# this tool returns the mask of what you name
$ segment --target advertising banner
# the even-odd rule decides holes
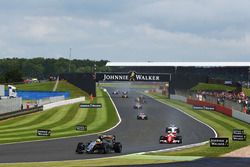
[[[37,136],[50,136],[51,134],[51,130],[39,129],[37,131]]]
[[[246,141],[246,136],[247,136],[244,132],[244,130],[239,129],[235,129],[233,130],[232,139],[234,141]]]
[[[195,110],[202,110],[215,111],[215,107],[211,106],[193,106],[191,107]]]
[[[91,103],[85,103],[87,104],[82,103],[78,106],[81,108],[102,108],[102,104],[100,103],[93,104]]]
[[[229,138],[210,138],[210,147],[228,147],[229,145]]]
[[[171,74],[165,73],[138,73],[134,71],[132,71],[127,73],[117,72],[113,72],[115,73],[110,72],[100,73],[96,73],[96,80],[99,81],[137,81],[160,82],[167,82],[171,81]]]

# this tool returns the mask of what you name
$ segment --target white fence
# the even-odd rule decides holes
[[[0,102],[0,114],[3,114],[11,112],[20,110],[21,108],[22,100],[23,99],[19,97],[17,98],[5,99],[1,99]]]
[[[65,100],[65,97],[63,96],[56,96],[54,97],[50,97],[46,99],[42,99],[38,100],[37,104],[38,102],[38,106],[42,106],[46,104],[52,103]]]
[[[245,122],[250,123],[250,115],[245,113],[241,112],[238,111],[233,109],[232,113],[232,117],[236,118]]]
[[[61,106],[65,105],[72,104],[85,101],[85,97],[80,97],[78,98],[72,99],[60,101],[44,105],[43,108],[43,110],[47,110],[52,108]]]
[[[5,89],[4,85],[0,85],[0,96],[4,96],[5,94]]]

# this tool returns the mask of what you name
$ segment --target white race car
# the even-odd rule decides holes
[[[148,118],[146,114],[144,113],[139,113],[137,116],[137,120],[147,120]]]
[[[122,98],[128,98],[128,92],[127,91],[123,91],[122,94]]]
[[[142,104],[138,103],[136,103],[133,108],[136,109],[142,109]]]
[[[166,133],[180,133],[180,129],[176,126],[174,125],[170,125],[170,126],[166,128]]]
[[[112,94],[117,95],[120,93],[118,92],[120,91],[116,90],[112,92]]]

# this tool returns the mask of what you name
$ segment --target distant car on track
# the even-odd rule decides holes
[[[171,125],[166,128],[166,133],[180,133],[180,129],[176,126],[175,125]]]
[[[112,94],[117,95],[120,93],[118,92],[120,91],[116,90],[112,92]]]
[[[142,109],[142,104],[138,103],[137,103],[132,107],[135,109]]]
[[[145,97],[141,95],[141,96],[138,97],[134,100],[137,102],[142,104],[146,103],[145,98]]]
[[[101,135],[94,141],[92,141],[86,144],[87,145],[83,144],[85,143],[79,142],[76,149],[76,153],[80,154],[85,153],[90,153],[88,154],[97,153],[102,153],[104,154],[112,152],[119,153],[123,152],[122,151],[122,145],[120,142],[116,142],[116,137],[113,135]]]
[[[147,120],[148,118],[148,116],[144,113],[139,113],[137,116],[137,120]]]
[[[123,91],[122,94],[122,98],[128,98],[128,92],[127,91]]]

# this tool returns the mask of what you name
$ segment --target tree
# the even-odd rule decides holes
[[[19,82],[23,81],[22,77],[22,73],[17,69],[10,69],[10,70],[6,72],[4,76],[5,80],[6,83],[10,83]]]

